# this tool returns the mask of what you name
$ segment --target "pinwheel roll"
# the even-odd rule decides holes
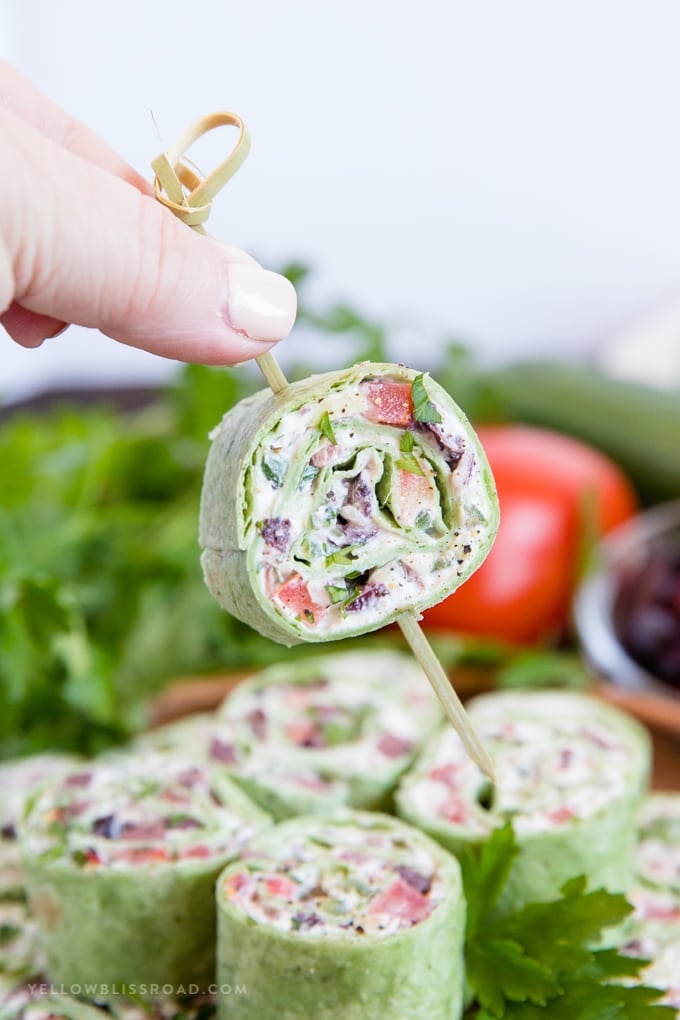
[[[680,921],[680,793],[651,793],[643,802],[638,815],[638,841],[636,853],[636,885],[653,895],[657,892],[675,901],[674,920]]]
[[[664,990],[663,1002],[676,1007],[680,1013],[680,793],[655,793],[648,796],[643,803],[638,815],[639,828],[636,855],[636,872],[634,884],[628,897],[636,909],[622,940],[622,952],[654,961],[642,973],[641,978],[645,983]]]
[[[252,841],[245,856],[226,870],[218,881],[218,956],[217,983],[220,1018],[302,1020],[342,1017],[346,1020],[399,1020],[406,1017],[426,1017],[430,1020],[456,1020],[461,1014],[463,983],[462,949],[465,913],[459,866],[454,858],[420,832],[389,816],[348,811],[329,816],[290,819]],[[246,995],[219,995],[222,988],[245,988]]]
[[[23,874],[21,864],[21,855],[17,839],[17,827],[26,801],[43,783],[72,769],[78,760],[75,756],[54,752],[47,752],[4,761],[0,765],[0,899],[21,898],[23,894]]]
[[[284,644],[336,639],[368,632],[394,620],[406,610],[425,610],[455,590],[482,562],[494,537],[498,521],[497,499],[487,460],[467,419],[447,393],[429,377],[398,365],[362,363],[347,370],[320,375],[292,385],[276,396],[265,390],[232,408],[215,431],[205,473],[199,523],[205,581],[222,607],[263,634]]]
[[[165,755],[150,755],[90,765],[45,788],[29,806],[20,833],[30,906],[38,924],[49,980],[68,987],[89,983],[93,998],[106,998],[112,986],[165,987],[167,995],[181,987],[202,987],[212,980],[214,963],[214,883],[222,867],[237,855],[243,843],[268,822],[268,817],[224,777],[213,776],[208,769],[187,764]]]
[[[494,788],[469,759],[454,731],[447,729],[425,750],[396,792],[398,813],[433,836],[454,853],[483,844],[494,828],[511,819],[520,845],[500,906],[515,909],[527,902],[553,899],[567,879],[585,874],[591,888],[604,887],[616,892],[628,891],[632,879],[636,835],[634,818],[648,780],[651,753],[648,734],[633,718],[587,695],[562,690],[487,693],[467,703],[471,720],[495,763],[498,782]]]
[[[410,765],[427,738],[443,720],[436,698],[414,658],[390,651],[356,652],[316,657],[269,668],[236,688],[226,699],[219,713],[209,752],[211,760],[223,763],[237,783],[259,804],[278,819],[300,814],[325,812],[339,804],[360,808],[385,808],[402,772]]]

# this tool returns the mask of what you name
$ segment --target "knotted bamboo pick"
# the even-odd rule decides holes
[[[250,139],[244,123],[238,115],[230,112],[217,112],[199,119],[182,134],[171,148],[153,160],[155,197],[183,222],[200,233],[206,233],[203,225],[209,216],[212,200],[243,163],[250,149]],[[489,778],[495,782],[493,762],[479,739],[459,698],[421,628],[417,614],[408,611],[398,621],[403,635],[431,684],[449,721],[458,733],[469,755]],[[238,139],[227,158],[205,177],[187,159],[185,154],[190,145],[207,132],[221,126],[233,126],[239,129]],[[289,383],[271,351],[255,359],[267,383],[275,394],[282,392]]]

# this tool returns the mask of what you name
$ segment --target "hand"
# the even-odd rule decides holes
[[[97,328],[114,339],[168,358],[207,364],[234,364],[262,354],[291,330],[296,315],[296,291],[284,277],[264,270],[244,252],[193,232],[153,199],[151,186],[89,130],[65,114],[12,68],[0,61],[0,160],[3,194],[0,206],[0,322],[16,342],[33,348],[71,323]]]

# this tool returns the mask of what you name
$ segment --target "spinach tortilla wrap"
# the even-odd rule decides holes
[[[235,688],[221,706],[209,752],[212,761],[222,761],[232,777],[254,800],[278,819],[295,815],[325,813],[334,806],[346,805],[356,808],[385,808],[399,779],[428,738],[444,721],[439,705],[416,660],[398,652],[372,650],[321,656],[272,666]]]
[[[265,390],[231,408],[214,432],[203,483],[199,536],[205,581],[223,608],[264,635],[286,645],[343,638],[368,632],[391,622],[408,610],[419,612],[449,595],[480,565],[490,547],[498,525],[498,508],[492,476],[485,456],[468,420],[447,393],[431,378],[400,365],[363,362],[345,370],[312,377],[290,385],[277,395]]]
[[[243,843],[270,819],[224,777],[166,755],[149,755],[88,765],[43,789],[28,807],[20,832],[29,904],[37,922],[49,980],[66,987],[88,984],[106,998],[111,985],[177,989],[191,985],[201,988],[213,979],[215,924],[214,885],[219,871],[237,855]]]
[[[558,898],[561,886],[570,878],[585,874],[591,888],[604,887],[616,892],[627,892],[632,882],[636,834],[635,815],[648,782],[651,752],[649,734],[631,717],[591,696],[577,692],[528,690],[482,694],[467,703],[471,721],[496,762],[498,782],[494,788],[468,757],[456,733],[448,728],[429,745],[402,782],[395,796],[398,814],[430,834],[455,854],[484,843],[494,828],[511,819],[520,848],[501,899],[501,908],[515,909],[529,902]]]
[[[78,760],[74,755],[58,752],[45,752],[7,760],[0,763],[0,899],[23,898],[23,873],[21,865],[21,855],[17,838],[17,827],[27,799],[45,782],[72,769]]]
[[[16,990],[6,1003],[0,1003],[0,1020],[111,1020],[111,1014],[105,1009],[59,992],[54,992],[43,994],[32,994],[29,988]]]
[[[253,840],[241,860],[229,866],[218,880],[218,950],[217,983],[219,1015],[223,1020],[303,1020],[341,1017],[345,1020],[401,1020],[406,1017],[426,1017],[430,1020],[457,1020],[462,1010],[465,909],[459,866],[455,859],[425,835],[391,816],[346,811],[325,817],[303,817],[283,822]],[[242,988],[243,994],[220,994],[220,989]]]
[[[623,938],[622,951],[630,955],[651,960],[651,964],[642,971],[641,979],[644,983],[664,990],[663,1003],[676,1007],[680,1017],[680,793],[662,792],[650,794],[643,803],[638,814],[638,837],[635,880],[629,898],[636,910]]]

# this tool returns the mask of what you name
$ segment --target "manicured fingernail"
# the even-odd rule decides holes
[[[230,327],[252,339],[271,343],[282,339],[288,334],[295,321],[297,302],[295,290],[290,282],[279,274],[265,270],[257,265],[230,262],[227,266],[227,300],[220,313]]]

